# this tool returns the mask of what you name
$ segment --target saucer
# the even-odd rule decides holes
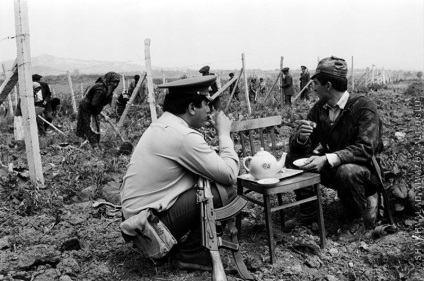
[[[295,166],[300,167],[301,167],[307,164],[308,162],[308,158],[300,158],[302,159],[295,160],[293,163]]]
[[[266,179],[257,180],[257,184],[258,183],[265,186],[273,186],[279,182],[280,180],[277,178],[264,178]]]

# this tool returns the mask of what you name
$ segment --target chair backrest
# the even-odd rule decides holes
[[[256,119],[240,121],[236,121],[232,123],[231,132],[238,134],[239,138],[242,148],[243,157],[248,156],[249,154],[253,156],[262,146],[265,150],[270,151],[276,157],[276,144],[274,128],[273,127],[277,125],[281,125],[282,121],[282,117],[279,115],[277,116],[273,116]],[[255,140],[254,133],[255,129],[259,134],[260,146],[255,146]],[[271,151],[265,143],[267,140],[266,135],[269,135],[269,139],[271,142]],[[250,150],[248,147],[245,133],[247,133],[249,137]],[[234,134],[232,137],[235,144],[236,142],[234,139]]]

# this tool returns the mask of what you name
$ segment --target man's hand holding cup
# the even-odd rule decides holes
[[[312,121],[308,120],[300,120],[299,135],[299,141],[303,143],[307,141],[309,138],[314,129],[315,127],[316,129],[316,123]]]

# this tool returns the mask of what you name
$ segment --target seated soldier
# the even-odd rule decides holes
[[[211,186],[215,208],[224,206],[223,201],[235,199],[236,193],[232,186],[236,181],[239,170],[239,159],[234,149],[234,145],[230,137],[231,121],[221,110],[215,114],[216,118],[212,122],[216,129],[219,137],[219,153],[215,152],[204,139],[203,135],[197,131],[207,119],[210,113],[208,88],[216,81],[216,76],[210,75],[180,80],[160,85],[161,88],[168,88],[169,92],[165,97],[162,116],[145,131],[134,151],[121,187],[121,199],[123,216],[126,220],[149,207],[165,225],[176,239],[178,243],[174,248],[171,255],[173,266],[183,269],[202,270],[210,270],[212,263],[210,255],[202,245],[201,241],[200,206],[196,202],[196,184],[200,175],[213,181]]]

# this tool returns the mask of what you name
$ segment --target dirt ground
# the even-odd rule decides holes
[[[54,121],[69,137],[53,132],[39,139],[45,182],[45,187],[29,183],[24,143],[13,141],[13,118],[2,118],[0,124],[0,153],[2,166],[0,170],[0,280],[65,280],[210,280],[210,272],[190,272],[173,269],[169,263],[157,264],[143,257],[140,252],[124,242],[119,229],[121,214],[112,207],[104,205],[94,208],[93,202],[106,200],[117,204],[116,191],[125,172],[130,155],[119,155],[117,148],[121,144],[120,140],[110,129],[105,132],[102,143],[105,149],[102,153],[96,153],[86,146],[79,148],[79,140],[74,137],[72,131],[75,121],[68,113],[64,102],[64,109]],[[343,244],[335,242],[343,211],[333,190],[323,187],[324,209],[327,243],[326,248],[322,250],[318,247],[319,238],[314,229],[298,228],[291,233],[284,233],[280,230],[278,213],[273,216],[276,242],[276,262],[271,266],[269,258],[263,211],[249,203],[242,214],[241,250],[248,268],[257,280],[380,280],[424,280],[423,259],[423,234],[416,232],[417,227],[423,227],[422,205],[414,206],[393,196],[394,214],[399,226],[399,232],[375,239],[369,230],[359,243]],[[419,170],[413,165],[411,153],[423,150],[423,142],[413,141],[412,136],[415,130],[413,104],[417,99],[424,103],[423,83],[402,82],[366,94],[377,102],[385,125],[384,141],[388,148],[385,152],[386,167],[397,175],[399,180],[388,183],[393,191],[397,185],[405,184],[408,189],[414,188],[411,173],[419,177],[423,175],[421,165]],[[149,123],[148,106],[135,106],[124,129],[124,135],[135,145]],[[297,102],[293,110],[281,110],[284,122],[278,130],[278,138],[284,147],[297,119],[303,119],[312,103]],[[228,280],[240,280],[229,252],[220,250]],[[259,116],[273,115],[276,111],[260,108]],[[286,212],[286,219],[295,216],[296,209]],[[396,131],[407,134],[402,138],[397,138]],[[289,194],[284,200],[294,200],[293,194]]]

